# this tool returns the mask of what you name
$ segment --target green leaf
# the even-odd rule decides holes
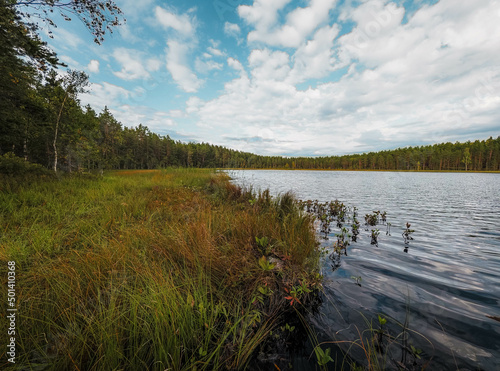
[[[318,364],[321,366],[323,366],[327,364],[327,363],[331,361],[333,362],[333,360],[330,355],[330,353],[331,349],[329,348],[324,351],[323,351],[319,346],[314,349],[316,354]]]
[[[259,260],[259,264],[261,268],[265,271],[269,271],[273,269],[274,269],[275,265],[274,263],[270,263],[265,256],[262,256]]]

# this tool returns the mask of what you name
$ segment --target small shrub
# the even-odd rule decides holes
[[[0,156],[0,174],[12,176],[20,176],[33,175],[37,176],[46,175],[52,175],[53,173],[47,169],[42,166],[38,164],[31,163],[26,161],[22,158],[16,156],[10,152]]]

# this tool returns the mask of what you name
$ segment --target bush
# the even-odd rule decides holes
[[[34,176],[48,175],[52,175],[52,172],[42,166],[38,164],[28,162],[21,158],[16,156],[11,152],[9,152],[0,157],[0,174],[15,176],[36,175]]]

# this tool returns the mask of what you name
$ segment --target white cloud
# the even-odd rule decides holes
[[[99,70],[100,64],[98,60],[91,60],[89,64],[88,64],[86,68],[89,72],[94,73],[99,73]]]
[[[163,8],[158,5],[155,9],[155,15],[157,20],[166,28],[171,28],[177,31],[181,35],[185,37],[194,37],[195,31],[194,20],[187,14],[178,15]]]
[[[54,40],[54,44],[56,45],[56,49],[60,48],[67,50],[74,50],[78,49],[86,43],[78,36],[76,34],[61,27],[52,28]]]
[[[213,47],[209,47],[208,46],[207,51],[210,53],[215,56],[222,56],[225,54],[222,51]]]
[[[148,71],[153,72],[158,71],[160,68],[162,63],[161,62],[161,61],[155,58],[151,58],[146,61],[146,64]]]
[[[213,70],[222,70],[223,66],[222,64],[211,60],[202,60],[198,57],[195,62],[195,68],[197,72],[205,74]]]
[[[194,93],[201,87],[203,82],[194,74],[187,64],[187,55],[189,51],[189,46],[174,40],[169,40],[167,43],[167,68],[174,80],[183,91],[190,93]]]
[[[279,80],[283,80],[287,77],[290,70],[289,63],[289,56],[287,53],[280,51],[275,51],[273,52],[267,49],[262,50],[258,49],[252,51],[248,59],[250,67],[252,68],[252,75],[255,81],[262,83],[266,81]]]
[[[88,92],[80,96],[80,99],[83,105],[90,104],[95,109],[100,110],[104,109],[105,106],[114,107],[119,105],[133,96],[133,92],[122,87],[105,82],[101,83],[102,84],[92,83],[91,84]]]
[[[139,0],[141,1],[133,0],[120,0],[118,4],[124,13],[126,18],[129,19],[131,18],[135,20],[140,17],[145,13],[149,11],[154,4],[155,0]]]
[[[285,24],[280,27],[277,23],[277,11],[289,2],[285,0],[277,0],[272,2],[256,1],[253,6],[241,6],[238,8],[240,16],[248,23],[255,26],[255,30],[251,31],[248,35],[248,42],[262,42],[269,45],[296,48],[306,41],[308,36],[319,26],[323,24],[329,20],[329,11],[334,8],[337,0],[310,0],[308,7],[298,8],[288,13]]]
[[[211,35],[197,36],[194,10],[182,15],[168,8],[159,8],[154,14],[167,31],[166,59],[159,60],[122,48],[112,54],[122,65],[117,73],[127,79],[146,78],[166,65],[174,81],[184,92],[196,93],[204,83],[196,74],[216,72],[225,67],[232,80],[224,82],[224,91],[208,101],[191,95],[184,108],[163,112],[132,105],[147,91],[142,88],[125,89],[105,83],[93,85],[93,93],[82,96],[82,102],[113,107],[123,122],[150,125],[156,131],[182,123],[184,129],[209,142],[260,154],[341,154],[436,142],[474,139],[498,135],[500,116],[500,55],[497,50],[500,31],[497,0],[481,0],[466,2],[442,0],[431,6],[423,5],[402,24],[405,8],[385,0],[371,0],[339,2],[340,21],[355,24],[352,32],[339,36],[340,26],[328,15],[335,4],[333,0],[303,1],[304,7],[293,9],[291,0],[256,0],[250,5],[239,6],[238,13],[251,29],[251,49],[234,51],[210,39]],[[243,37],[240,25],[225,23],[225,35]]]
[[[338,26],[323,25],[316,28],[311,39],[298,44],[296,51],[292,54],[265,48],[252,50],[248,59],[249,75],[238,59],[227,58],[227,65],[240,73],[238,77],[225,84],[225,92],[214,99],[204,102],[198,98],[189,101],[185,111],[197,118],[199,133],[215,143],[262,154],[306,153],[337,154],[439,142],[446,140],[466,140],[498,134],[500,114],[500,56],[497,51],[500,38],[500,25],[497,21],[498,11],[494,1],[462,2],[443,0],[432,6],[424,6],[403,25],[404,8],[379,0],[365,2],[343,15],[345,21],[354,21],[356,25],[352,32],[337,39]],[[239,13],[249,24],[256,25],[256,30],[272,30],[277,21],[276,14],[288,1],[265,2],[256,0],[253,6],[239,6]],[[342,78],[300,91],[294,85],[312,78],[325,78],[333,70],[343,66],[350,68]],[[289,15],[287,23],[294,23]],[[305,36],[309,31],[299,31]]]
[[[275,25],[278,11],[287,5],[292,0],[254,0],[253,5],[240,5],[238,8],[238,15],[245,20],[248,24],[253,25],[260,30],[266,30]]]
[[[334,41],[340,31],[337,25],[332,26],[326,26],[318,30],[315,34],[313,39],[302,45],[298,48],[293,57],[294,61],[294,67],[289,76],[291,83],[299,83],[312,78],[317,79],[327,76],[330,72],[334,70],[335,60],[333,47]]]
[[[137,35],[137,29],[134,29],[134,33],[131,29],[130,25],[126,23],[117,28],[121,36],[126,42],[131,43],[137,43],[142,42],[142,38]]]
[[[173,117],[171,118],[176,118],[185,117],[185,113],[181,110],[171,110],[168,112],[168,116]]]
[[[241,30],[238,24],[231,23],[229,22],[225,22],[224,27],[224,33],[229,36],[235,37],[237,38],[241,34]]]
[[[114,75],[124,80],[147,79],[151,78],[150,72],[156,71],[160,68],[161,62],[155,58],[145,59],[144,54],[136,50],[123,48],[116,48],[113,53],[113,57],[121,64],[122,68],[119,72],[113,72]]]
[[[198,111],[200,106],[203,102],[199,97],[193,96],[194,97],[190,97],[186,103],[186,112],[189,114],[193,113]]]
[[[227,59],[227,62],[230,67],[243,73],[245,70],[242,64],[237,60],[231,57]]]
[[[124,104],[119,106],[111,111],[114,117],[123,124],[129,127],[135,127],[141,124],[146,125],[152,132],[160,133],[166,129],[177,125],[175,120],[171,118],[168,112],[159,111],[146,106]]]

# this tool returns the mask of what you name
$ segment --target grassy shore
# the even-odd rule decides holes
[[[108,173],[101,177],[71,177],[59,179],[42,179],[19,182],[14,179],[0,180],[0,274],[2,302],[7,303],[7,261],[14,261],[16,269],[16,365],[8,364],[5,348],[1,350],[0,368],[24,369],[81,370],[151,369],[156,370],[243,369],[281,323],[282,315],[304,305],[320,286],[319,252],[311,217],[300,211],[289,194],[272,199],[267,191],[259,194],[231,185],[226,175],[207,170],[172,169],[164,171],[125,171]],[[1,344],[8,343],[7,329],[3,328],[0,334]],[[3,309],[1,323],[7,323]]]

